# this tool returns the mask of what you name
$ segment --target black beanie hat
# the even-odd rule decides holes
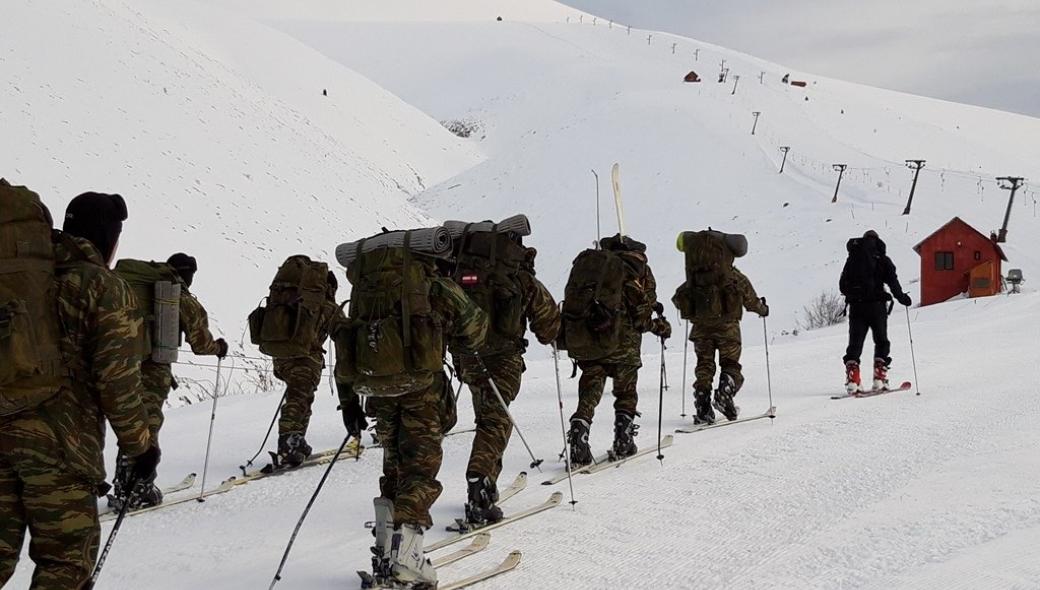
[[[176,270],[188,287],[190,287],[193,281],[193,278],[198,268],[196,259],[193,257],[184,253],[177,253],[169,257],[167,263]]]
[[[96,246],[106,261],[111,260],[122,229],[122,222],[126,220],[128,215],[125,201],[120,195],[89,192],[78,195],[67,206],[63,229],[68,234],[88,240]]]

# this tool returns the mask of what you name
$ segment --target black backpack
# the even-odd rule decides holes
[[[845,296],[847,303],[858,303],[874,301],[878,300],[878,293],[881,289],[878,277],[879,253],[876,240],[864,238],[853,238],[848,241],[847,245],[848,257],[844,266],[839,284],[841,294]]]

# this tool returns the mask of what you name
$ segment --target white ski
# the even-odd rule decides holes
[[[606,453],[594,458],[593,463],[581,467],[573,468],[571,471],[571,475],[575,475],[588,473],[590,470],[603,463],[609,462],[609,453]],[[542,482],[542,485],[554,485],[568,479],[568,474],[565,468],[563,471]]]
[[[527,472],[520,472],[509,486],[500,492],[498,503],[500,505],[526,488],[527,482]]]
[[[913,387],[911,382],[905,381],[895,388],[888,388],[876,390],[857,391],[840,395],[831,396],[832,400],[855,398],[873,397],[874,396],[897,392],[908,391]]]
[[[427,553],[449,546],[455,543],[475,536],[513,523],[517,521],[554,508],[561,504],[563,497],[562,492],[554,492],[546,502],[505,517],[500,521],[486,526],[463,533],[454,534],[425,548]]]
[[[590,475],[596,473],[612,468],[621,466],[628,462],[650,454],[656,453],[658,450],[657,446],[653,445],[638,451],[633,455],[614,461],[607,461],[594,465],[588,472]],[[660,447],[663,449],[672,445],[675,438],[671,435],[667,435],[662,438]]]
[[[263,468],[251,471],[242,476],[232,476],[223,482],[239,485],[267,477],[280,475],[308,467],[327,464],[335,457],[338,448],[328,450],[313,454],[299,465],[294,467],[288,467],[271,471],[269,465]],[[357,439],[350,441],[341,454],[339,459],[357,459],[364,452],[365,448],[359,445]]]
[[[204,500],[212,496],[225,493],[236,487],[233,482],[224,482],[217,487],[207,491],[201,496],[197,494],[183,497],[173,500],[165,501],[161,504],[136,510],[128,511],[126,516],[132,516],[159,510],[188,502]],[[111,512],[104,515],[100,520],[102,522],[113,520],[117,517],[117,512]]]
[[[458,581],[439,585],[437,590],[460,590],[513,570],[520,565],[522,554],[520,551],[512,551],[502,563],[490,569],[478,573]]]
[[[612,168],[611,176],[619,230],[619,235],[626,236],[624,221],[624,215],[619,175],[619,163],[615,163]]]
[[[676,432],[685,434],[698,432],[711,429],[718,428],[751,421],[767,418],[772,419],[776,417],[776,406],[769,408],[765,413],[738,419],[731,421],[722,419],[712,424],[704,425],[697,425],[677,429]]]
[[[473,541],[466,547],[441,557],[433,560],[432,563],[435,568],[440,568],[452,564],[465,558],[480,552],[488,547],[490,540],[490,534],[483,533],[474,537]]]

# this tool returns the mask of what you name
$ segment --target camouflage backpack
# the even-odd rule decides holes
[[[462,234],[453,279],[463,290],[489,316],[490,328],[485,346],[478,353],[487,354],[520,349],[527,325],[524,316],[524,285],[519,277],[527,256],[527,250],[506,233],[481,231]]]
[[[617,253],[609,250],[596,250],[590,249],[583,252],[574,260],[565,290],[565,297],[562,308],[562,325],[560,348],[567,350],[570,357],[576,360],[594,360],[608,356],[614,352],[620,344],[623,321],[622,315],[625,311],[623,292],[625,282],[628,276],[624,262]]]
[[[13,187],[0,178],[0,417],[13,415],[36,407],[57,393],[68,375],[61,352],[61,334],[58,313],[53,223],[49,212],[37,194],[22,186]]]
[[[680,233],[677,242],[677,248],[685,254],[686,281],[677,291],[673,299],[683,319],[698,321],[719,321],[731,318],[735,312],[739,317],[740,297],[733,284],[736,275],[733,271],[733,264],[736,257],[746,254],[747,242],[743,236],[710,230]]]
[[[251,342],[259,347],[261,352],[275,358],[296,358],[310,355],[314,349],[321,329],[322,309],[327,296],[328,284],[328,267],[326,263],[313,261],[305,255],[295,255],[288,258],[279,268],[270,286],[266,304],[260,306],[249,315],[249,325]]]
[[[181,343],[180,318],[180,303],[182,280],[176,270],[166,263],[144,261],[129,259],[124,259],[117,262],[114,272],[128,284],[135,295],[138,310],[145,319],[145,329],[140,331],[141,358],[160,364],[172,364],[178,360],[178,349]]]
[[[347,322],[337,327],[334,332],[337,359],[336,374],[337,382],[352,383],[357,394],[377,397],[389,397],[402,395],[430,387],[434,382],[435,375],[441,372],[444,358],[444,342],[441,321],[432,308],[431,293],[436,275],[434,265],[423,257],[414,255],[407,245],[407,236],[404,247],[388,247],[362,252],[364,240],[358,242],[356,257],[347,269],[347,277],[352,286],[352,291]]]

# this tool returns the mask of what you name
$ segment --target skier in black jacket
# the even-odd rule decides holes
[[[849,254],[839,282],[840,292],[845,296],[849,311],[849,342],[844,359],[846,371],[846,388],[849,393],[861,390],[860,369],[860,358],[868,329],[872,333],[875,347],[873,386],[875,390],[888,388],[888,369],[891,363],[890,344],[887,335],[888,304],[894,298],[904,306],[910,306],[912,302],[900,285],[894,263],[886,254],[886,246],[875,230],[869,230],[860,238],[853,238],[846,244]],[[891,294],[885,290],[887,284]]]

